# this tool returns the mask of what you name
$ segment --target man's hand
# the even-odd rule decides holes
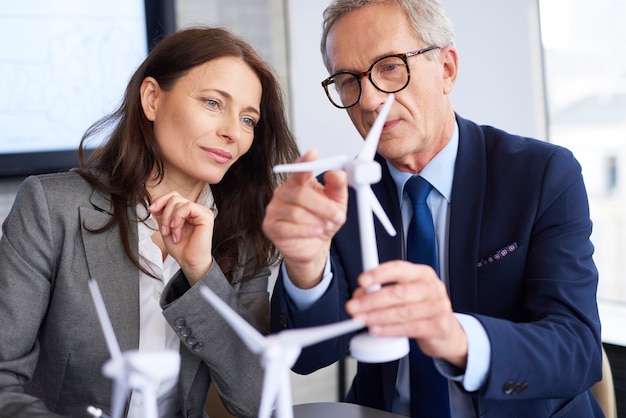
[[[325,172],[324,179],[325,185],[320,184],[312,172],[297,172],[290,174],[285,183],[276,189],[273,197],[267,207],[263,225],[264,233],[276,246],[282,254],[290,277],[295,285],[301,288],[310,288],[318,284],[321,279],[324,266],[329,253],[332,238],[345,221],[346,217],[348,193],[347,175],[343,170]],[[316,160],[317,154],[310,150],[299,162]]]
[[[431,357],[443,359],[462,369],[467,365],[467,338],[460,324],[453,313],[451,303],[444,284],[430,266],[417,264],[399,260],[384,263],[369,271],[359,275],[359,288],[355,291],[351,300],[346,303],[346,310],[352,317],[365,315],[366,324],[373,334],[381,336],[404,336],[416,339],[422,351]],[[381,289],[368,293],[365,289],[377,284],[381,285]]]

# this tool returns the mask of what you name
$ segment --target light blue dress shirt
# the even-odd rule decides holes
[[[483,383],[489,370],[490,354],[490,346],[487,334],[478,320],[470,315],[455,313],[468,338],[468,358],[466,370],[460,370],[445,361],[435,360],[436,366],[440,373],[449,379],[450,398],[452,418],[475,418],[472,401],[454,382],[459,382],[467,392],[477,391]],[[432,214],[436,235],[440,277],[447,285],[448,279],[448,257],[449,219],[454,168],[459,142],[457,124],[448,143],[428,164],[419,174],[434,187],[426,200]],[[306,309],[314,303],[324,294],[332,279],[329,258],[327,260],[322,280],[316,287],[309,289],[301,289],[292,284],[283,265],[282,270],[285,289],[292,300],[299,309]],[[400,360],[396,386],[396,395],[394,399],[392,411],[399,414],[410,415],[409,356]],[[403,241],[406,246],[406,235],[412,212],[412,208],[409,198],[403,192],[404,184],[413,174],[403,172],[388,164],[391,175],[396,185],[403,222]]]

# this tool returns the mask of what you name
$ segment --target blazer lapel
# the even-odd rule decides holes
[[[458,312],[476,311],[478,307],[477,298],[477,272],[478,248],[485,193],[486,165],[486,158],[484,138],[481,129],[476,125],[457,116],[457,121],[459,128],[459,147],[456,162],[451,197],[451,209],[449,231],[449,288],[453,309]]]
[[[392,223],[397,228],[402,225],[401,213],[399,207],[399,202],[394,181],[391,176],[386,161],[380,156],[376,154],[376,160],[381,165],[382,175],[381,181],[373,185],[372,188],[381,205]],[[403,233],[401,229],[396,229],[395,236],[390,235],[378,220],[375,223],[375,230],[380,262],[398,259],[403,259],[403,252],[402,237]]]
[[[79,207],[82,238],[86,256],[87,265],[90,277],[96,280],[100,289],[119,343],[122,350],[137,349],[139,344],[139,287],[138,270],[127,257],[120,241],[119,230],[117,226],[107,231],[97,234],[89,231],[103,227],[111,218],[112,208],[109,196],[95,189],[90,199],[93,207]],[[131,245],[136,254],[136,246],[132,244],[137,241],[137,230],[133,227],[129,232],[131,236]]]

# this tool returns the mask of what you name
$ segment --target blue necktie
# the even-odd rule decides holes
[[[411,399],[411,417],[416,418],[431,418],[450,417],[448,387],[448,381],[436,369],[432,359],[422,353],[414,339],[410,339],[410,351],[409,355],[410,369]],[[432,188],[431,184],[420,176],[413,176],[405,184],[404,189],[411,200],[413,207],[413,215],[410,222],[407,237],[407,259],[412,262],[422,264],[427,264],[438,270],[435,234],[432,216],[426,202],[426,199]]]

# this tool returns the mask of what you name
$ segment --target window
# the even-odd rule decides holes
[[[626,180],[625,176],[626,150],[626,50],[622,42],[626,37],[626,3],[622,0],[595,0],[591,6],[588,0],[539,0],[546,81],[549,140],[572,150],[582,166],[590,202],[591,215],[594,225],[592,239],[596,248],[594,257],[600,273],[598,296],[599,301],[626,303]]]

